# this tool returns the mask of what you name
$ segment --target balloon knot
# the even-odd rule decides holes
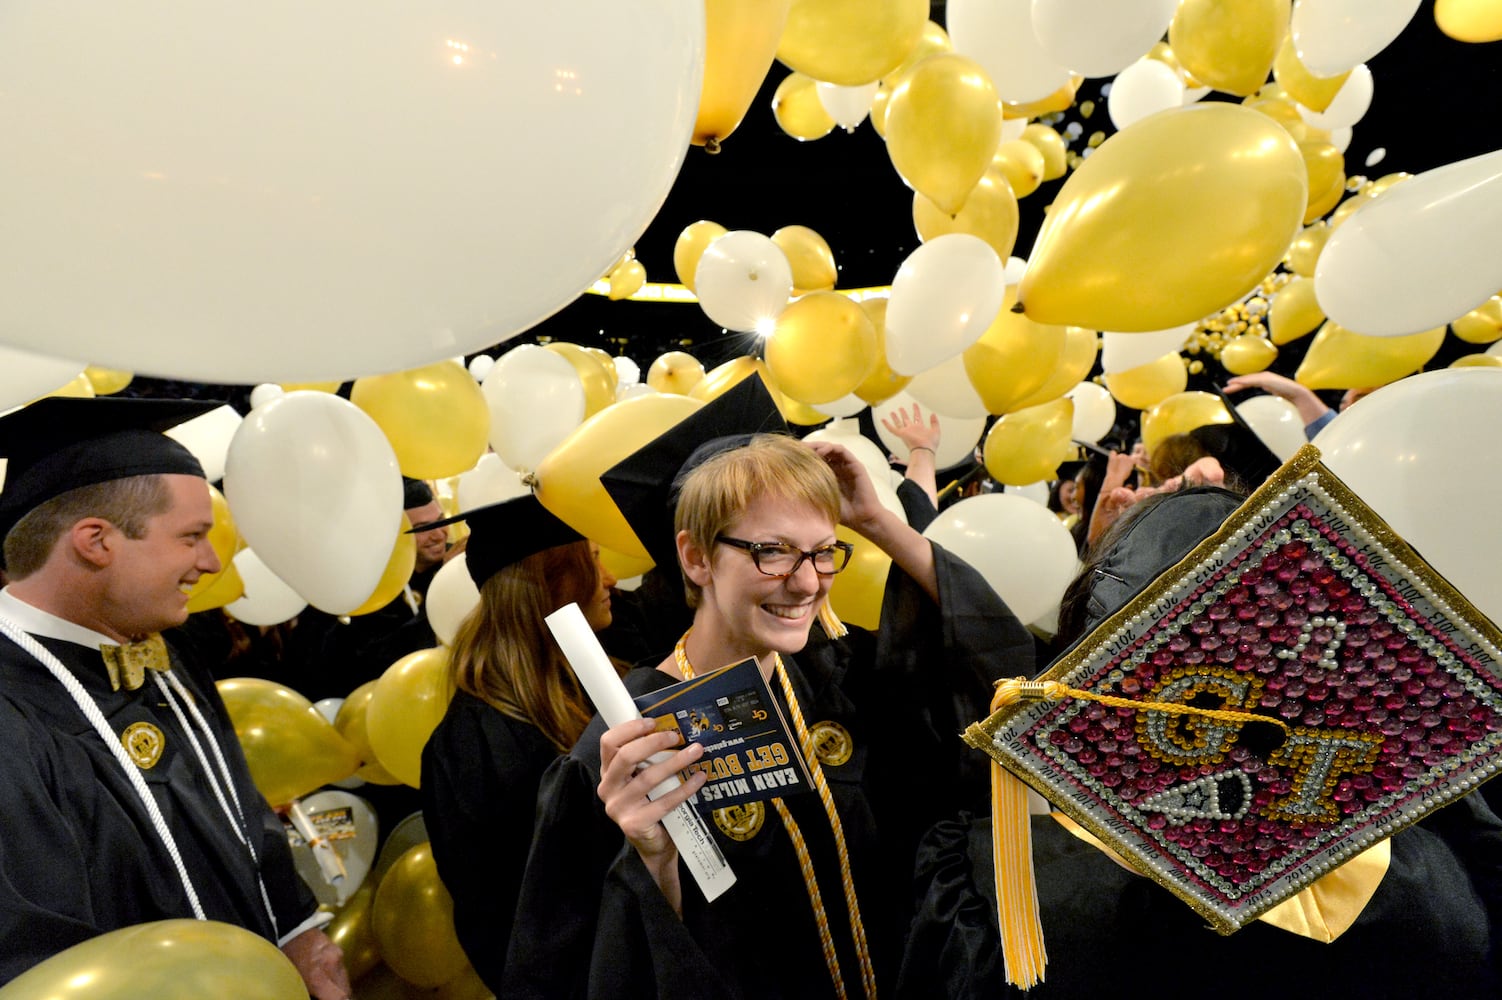
[[[534,472],[528,472],[521,477],[522,483],[535,493],[540,484]]]
[[[723,148],[718,138],[712,137],[705,140],[704,148],[707,154],[714,155],[720,153]]]
[[[1025,309],[1024,303],[1020,299],[1011,307],[1010,311],[1016,314],[1020,314],[1024,313]]]

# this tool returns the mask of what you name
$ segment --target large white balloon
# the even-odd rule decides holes
[[[467,569],[467,553],[461,553],[445,563],[434,576],[429,586],[426,605],[428,620],[438,640],[445,646],[451,646],[461,623],[480,602],[479,592]]]
[[[986,419],[951,416],[939,413],[940,441],[936,451],[935,464],[938,469],[943,470],[974,460],[974,451],[986,426]],[[911,410],[917,400],[904,390],[877,407],[875,425],[878,436],[890,453],[905,462],[909,454],[908,446],[883,426],[878,415],[885,415],[897,409]]]
[[[1105,332],[1102,338],[1101,361],[1103,373],[1108,374],[1129,370],[1154,361],[1166,354],[1180,351],[1194,331],[1196,324],[1191,323],[1161,331],[1124,333],[1116,332]]]
[[[1443,576],[1493,621],[1502,621],[1502,533],[1494,530],[1497,497],[1502,494],[1502,440],[1492,431],[1502,424],[1502,369],[1464,368],[1421,373],[1386,386],[1340,413],[1314,440],[1327,465]]]
[[[242,421],[241,417],[233,407],[224,405],[176,426],[164,433],[182,444],[195,456],[203,467],[206,479],[212,482],[224,478],[226,460],[230,444]]]
[[[1103,386],[1089,381],[1083,381],[1064,395],[1075,403],[1071,435],[1073,440],[1093,443],[1098,441],[1112,430],[1116,421],[1116,401]]]
[[[0,163],[0,325],[9,343],[138,372],[214,382],[308,381],[408,369],[497,343],[571,302],[631,246],[664,201],[686,152],[701,86],[705,30],[704,5],[676,0],[519,4],[466,0],[440,5],[264,0],[246,8],[185,0],[135,0],[99,5],[81,0],[18,0],[7,5],[0,47],[0,132],[6,140]]]
[[[578,373],[566,357],[536,345],[521,345],[508,351],[496,361],[480,386],[490,413],[489,442],[506,466],[530,471],[584,420],[586,408],[586,395]]]
[[[989,412],[970,380],[965,367],[963,355],[955,355],[942,363],[917,374],[906,388],[907,393],[929,410],[942,415],[965,418],[985,418]]]
[[[1421,0],[1295,0],[1290,23],[1290,32],[1299,61],[1314,75],[1324,77],[1337,76],[1380,52],[1399,36],[1421,5]]]
[[[1368,67],[1363,63],[1350,70],[1350,74],[1323,113],[1299,105],[1300,116],[1310,125],[1333,132],[1354,126],[1364,117],[1371,105],[1374,93],[1374,78]],[[1335,141],[1336,137],[1332,135],[1332,144],[1339,145]]]
[[[867,84],[854,86],[843,86],[820,81],[816,86],[816,93],[823,108],[846,132],[852,132],[865,118],[870,110],[873,99],[880,85],[880,81],[873,81]]]
[[[1274,395],[1261,395],[1235,403],[1236,412],[1279,459],[1286,462],[1307,442],[1304,422],[1293,403]]]
[[[1486,302],[1502,285],[1502,256],[1494,252],[1495,237],[1502,225],[1502,154],[1501,150],[1429,170],[1388,189],[1346,219],[1330,238],[1320,255],[1314,275],[1316,298],[1329,319],[1350,330],[1373,336],[1403,336],[1442,326]]]
[[[1067,528],[1051,511],[1032,500],[1009,493],[990,493],[964,499],[944,509],[922,534],[966,561],[979,572],[1025,625],[1041,618],[1057,607],[1078,566],[1075,543]]]
[[[388,562],[402,522],[403,487],[394,452],[375,421],[352,403],[329,393],[294,390],[272,400],[246,417],[229,445],[223,489],[240,532],[268,568],[314,606],[331,614],[347,614],[371,596]]]
[[[1184,102],[1185,88],[1176,71],[1159,60],[1143,58],[1131,64],[1120,73],[1113,82],[1107,100],[1108,113],[1116,129],[1121,130],[1143,118],[1163,110],[1181,106]]]
[[[818,412],[834,418],[844,418],[853,417],[860,413],[867,405],[865,401],[852,393],[832,402],[820,404],[815,404],[811,407]]]
[[[505,465],[498,455],[492,452],[482,456],[476,466],[458,477],[456,496],[459,511],[465,511],[515,498],[529,492],[521,474]]]
[[[712,241],[699,258],[694,275],[695,293],[704,312],[717,324],[731,331],[771,333],[772,325],[786,306],[793,289],[792,269],[784,251],[765,235],[746,229],[726,233]]]
[[[234,556],[233,562],[244,586],[244,595],[224,607],[230,616],[243,623],[256,626],[271,626],[290,620],[307,607],[307,601],[296,591],[267,567],[253,550],[244,547]]]
[[[1006,102],[1023,103],[1043,99],[1068,83],[1070,72],[1051,57],[1041,44],[1032,27],[1032,0],[949,0],[946,11],[946,26],[955,52],[970,58],[979,64],[990,77],[1001,99]]]
[[[1147,53],[1165,33],[1178,5],[1178,0],[1031,0],[1031,22],[1039,44],[1053,61],[1085,77],[1102,77],[1115,75]],[[1119,78],[1113,85],[1113,90],[1121,84]]]
[[[827,442],[841,445],[851,452],[866,469],[872,481],[890,485],[889,479],[892,471],[888,457],[876,443],[861,433],[858,421],[851,419],[835,419],[825,426],[804,436],[803,440],[807,442]],[[883,414],[890,412],[884,404],[879,410]]]
[[[84,371],[86,364],[0,346],[0,412],[27,404],[67,384]]]
[[[888,364],[896,373],[914,375],[957,355],[980,338],[1000,310],[1005,296],[1005,269],[992,248],[983,240],[968,233],[943,234],[919,246],[905,259],[893,280],[885,320],[885,347]]]

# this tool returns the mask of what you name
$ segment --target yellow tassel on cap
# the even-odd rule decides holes
[[[848,629],[836,614],[827,598],[818,611],[818,619],[825,633],[831,638],[837,639],[845,637],[848,633]]]
[[[998,919],[1007,983],[1026,990],[1043,981],[1047,958],[1043,938],[1034,875],[1030,822],[1025,784],[992,760],[991,777],[993,804],[993,862],[998,910]],[[999,681],[990,707],[993,712],[1019,701],[1043,696],[1040,682],[1017,680]]]

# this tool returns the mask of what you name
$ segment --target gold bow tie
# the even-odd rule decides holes
[[[144,682],[146,669],[164,672],[171,669],[171,663],[165,642],[159,633],[155,633],[142,640],[122,645],[105,644],[99,647],[110,678],[112,689],[132,691],[140,688]]]

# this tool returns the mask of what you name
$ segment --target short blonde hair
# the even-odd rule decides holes
[[[94,516],[111,523],[130,539],[144,538],[151,518],[169,511],[172,504],[172,495],[162,474],[145,474],[75,488],[43,502],[23,516],[5,537],[3,545],[4,567],[10,579],[21,580],[40,570],[47,562],[59,539],[80,520]]]
[[[682,484],[675,512],[675,534],[686,531],[690,540],[706,552],[714,545],[715,539],[757,500],[768,497],[800,504],[828,517],[831,524],[839,524],[840,494],[837,478],[826,463],[810,448],[786,435],[768,434],[754,436],[746,445],[724,451],[707,460],[689,473]],[[690,607],[697,608],[701,589],[685,577],[686,598]]]

